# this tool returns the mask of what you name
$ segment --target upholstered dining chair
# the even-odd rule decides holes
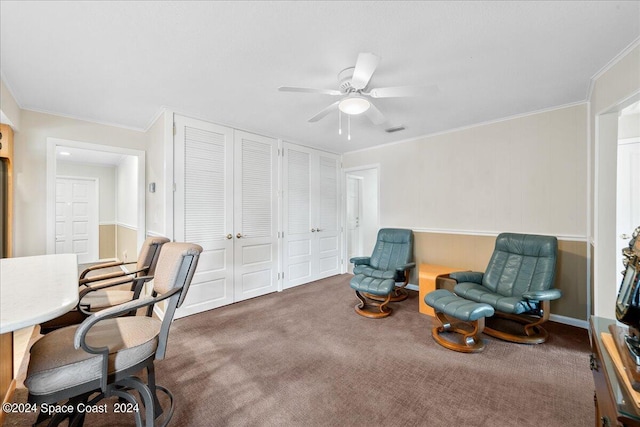
[[[537,344],[545,342],[548,338],[548,333],[541,325],[549,319],[550,311],[550,301],[560,298],[562,294],[560,290],[553,289],[557,255],[557,237],[509,233],[502,233],[496,239],[494,251],[485,272],[457,272],[449,274],[457,283],[454,288],[455,294],[468,300],[491,305],[495,310],[494,318],[498,317],[516,322],[522,331],[511,331],[504,327],[499,330],[485,325],[484,333],[505,340],[520,343]]]
[[[79,325],[70,326],[53,331],[40,339],[32,347],[25,385],[28,390],[28,402],[51,405],[66,401],[65,405],[93,405],[105,397],[116,396],[138,406],[140,412],[135,412],[136,426],[153,426],[155,421],[163,412],[156,393],[160,390],[169,396],[169,407],[165,412],[161,425],[166,425],[172,416],[174,408],[173,397],[170,391],[156,384],[155,379],[154,360],[164,359],[170,326],[176,309],[184,301],[202,250],[199,245],[184,243],[166,243],[162,251],[154,279],[152,295],[135,300],[94,313]],[[83,425],[85,414],[81,411],[70,411],[71,413],[54,415],[48,425],[58,425],[64,418],[69,417],[69,425]],[[154,304],[167,300],[164,317],[161,321],[152,315]],[[146,315],[118,317],[125,313],[147,307]],[[134,375],[146,368],[147,374],[147,384]],[[48,418],[47,414],[40,412],[36,424]],[[140,282],[150,280],[148,276],[135,279]],[[137,391],[142,401],[137,400],[133,391]]]
[[[413,252],[413,232],[408,229],[385,228],[379,230],[375,247],[370,257],[354,257],[349,260],[354,264],[354,276],[350,282],[350,287],[354,289],[357,297],[361,302],[355,306],[355,311],[360,315],[371,318],[381,318],[390,315],[392,309],[387,306],[390,301],[401,301],[407,298],[407,294],[405,288],[408,282],[410,270],[414,268],[416,263],[412,262]]]
[[[148,237],[143,243],[136,262],[127,263],[119,261],[98,264],[83,270],[79,278],[79,302],[75,309],[57,318],[41,324],[41,332],[46,333],[62,327],[80,323],[93,312],[139,298],[144,282],[133,280],[136,278],[146,276],[153,276],[163,243],[164,244],[170,241],[164,237]],[[111,268],[135,264],[135,268],[131,271],[124,270],[105,272]]]

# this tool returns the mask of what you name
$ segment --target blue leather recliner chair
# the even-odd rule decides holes
[[[517,330],[511,331],[506,328],[499,330],[485,325],[484,333],[505,340],[519,343],[538,344],[546,341],[549,335],[540,325],[549,319],[550,309],[550,301],[560,298],[562,294],[560,290],[553,289],[557,255],[557,238],[552,236],[531,235],[510,233],[502,233],[497,237],[494,251],[485,272],[457,272],[449,274],[457,283],[454,288],[455,294],[467,300],[491,305],[495,310],[495,316],[512,320],[524,326],[522,333]]]
[[[392,310],[387,306],[390,301],[400,301],[407,298],[407,294],[404,288],[408,282],[410,270],[416,266],[412,261],[413,253],[413,235],[411,230],[405,229],[384,228],[379,230],[376,244],[371,257],[351,257],[350,262],[354,264],[354,275],[349,284],[355,291],[357,297],[361,302],[355,306],[355,311],[360,315],[371,318],[380,318],[388,316]],[[402,284],[396,288],[396,283]],[[372,312],[371,308],[377,309]]]

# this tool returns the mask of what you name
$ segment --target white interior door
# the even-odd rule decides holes
[[[351,175],[346,175],[347,187],[346,202],[347,254],[346,259],[348,260],[355,256],[362,255],[362,244],[360,223],[361,213],[361,190],[362,178]],[[352,266],[349,262],[349,271],[352,272]]]
[[[235,169],[234,200],[235,236],[234,301],[239,301],[276,291],[278,283],[278,199],[277,140],[236,130],[234,131]]]
[[[618,271],[623,271],[622,256],[622,249],[628,246],[629,241],[635,228],[640,226],[640,139],[635,141],[618,145],[617,178],[617,204],[616,208],[617,224],[616,228],[617,236],[617,262],[616,266]],[[618,286],[621,282],[622,276],[618,276]]]
[[[98,203],[97,183],[95,179],[70,178],[56,177],[55,240],[55,250],[56,254],[65,253],[77,253],[79,264],[94,262],[98,260]]]
[[[337,155],[321,153],[318,162],[319,166],[318,183],[319,189],[317,193],[319,198],[318,217],[316,224],[316,235],[318,250],[318,279],[339,274],[341,269],[340,238],[339,207],[339,159]]]
[[[283,269],[284,275],[283,288],[290,288],[314,280],[313,261],[312,245],[314,235],[311,231],[314,226],[315,218],[312,213],[315,205],[312,199],[311,179],[313,150],[305,147],[284,143],[283,172],[283,222],[284,226],[283,251]]]
[[[203,250],[187,296],[182,306],[176,313],[177,318],[222,306],[233,302],[234,295],[233,276],[234,255],[233,248],[233,130],[228,128],[187,118],[175,116],[176,132],[174,143],[175,179],[176,187],[174,203],[175,240],[196,243],[202,246]]]

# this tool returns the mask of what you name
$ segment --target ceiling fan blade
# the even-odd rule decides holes
[[[310,122],[316,122],[318,121],[330,113],[336,110],[340,101],[335,102],[324,109],[308,120]]]
[[[396,87],[374,88],[367,94],[374,98],[408,97],[410,97],[433,95],[438,93],[439,89],[437,85],[431,85],[429,86],[404,86]]]
[[[336,96],[338,95],[342,95],[341,91],[336,90],[324,89],[306,88],[300,87],[290,87],[282,86],[278,88],[279,91],[288,92],[293,92],[312,93],[332,95]]]
[[[373,103],[370,103],[370,106],[368,110],[364,113],[371,122],[375,125],[379,125],[385,122],[386,120],[385,116],[377,109]]]
[[[351,86],[357,90],[365,88],[369,82],[380,61],[380,57],[372,53],[360,53],[358,57],[352,77]]]

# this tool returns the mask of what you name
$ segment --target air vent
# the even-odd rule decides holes
[[[385,129],[385,132],[389,133],[393,133],[405,130],[405,127],[401,125],[399,126],[397,126]]]

